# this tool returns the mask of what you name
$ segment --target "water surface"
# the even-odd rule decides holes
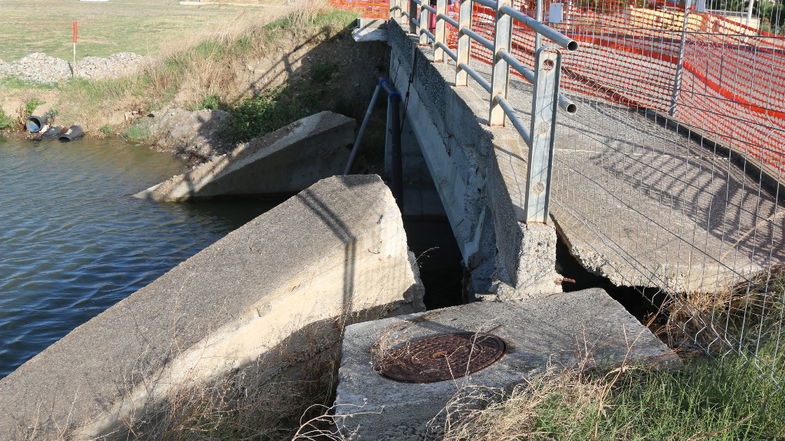
[[[136,199],[129,195],[185,170],[185,165],[166,154],[155,153],[144,147],[129,145],[119,141],[80,141],[72,143],[32,143],[0,140],[0,378],[84,322],[150,282],[176,265],[270,207],[257,201],[240,201],[204,204],[165,204]]]

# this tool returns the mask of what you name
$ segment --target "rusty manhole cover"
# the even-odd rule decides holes
[[[462,377],[488,367],[503,357],[506,347],[505,342],[495,335],[478,333],[446,333],[412,340],[384,355],[377,365],[377,369],[382,376],[396,381],[410,383],[430,383]]]

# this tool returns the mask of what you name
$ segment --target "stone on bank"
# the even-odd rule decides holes
[[[335,376],[343,327],[354,322],[423,310],[423,290],[413,256],[409,253],[401,216],[391,193],[378,176],[351,176],[326,178],[236,230],[72,332],[0,381],[0,440],[29,439],[33,431],[39,440],[61,439],[78,440],[93,439],[114,431],[115,437],[125,439],[124,431],[179,390],[206,385],[239,372],[252,372],[262,380],[324,382]]]

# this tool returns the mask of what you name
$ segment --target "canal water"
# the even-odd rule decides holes
[[[186,170],[184,165],[170,156],[114,140],[100,141],[86,140],[70,143],[30,143],[0,139],[0,379],[73,329],[155,279],[176,265],[222,237],[229,232],[270,208],[273,204],[250,200],[203,204],[162,204],[130,197],[136,192]]]

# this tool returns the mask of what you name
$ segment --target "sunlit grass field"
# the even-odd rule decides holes
[[[175,0],[110,0],[106,2],[81,2],[77,0],[0,0],[0,60],[12,61],[34,52],[43,52],[49,55],[70,60],[72,56],[72,22],[77,21],[79,25],[79,40],[76,57],[93,56],[105,56],[113,53],[129,51],[142,55],[156,54],[172,46],[178,46],[182,41],[197,38],[205,32],[213,32],[241,20],[247,20],[262,16],[272,8],[281,8],[284,0],[268,0],[261,6],[215,5],[183,6]],[[252,0],[243,3],[257,3]]]

